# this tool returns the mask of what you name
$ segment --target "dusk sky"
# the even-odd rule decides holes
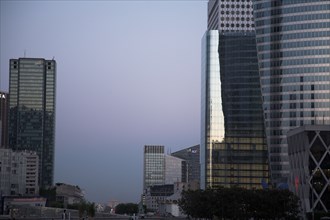
[[[143,183],[143,146],[150,144],[163,145],[172,152],[198,144],[200,135],[200,103],[201,39],[207,27],[207,1],[203,0],[123,1],[8,1],[0,0],[0,63],[1,85],[0,90],[9,92],[9,58],[34,57],[56,60],[57,66],[55,175],[54,182],[62,182],[79,186],[85,191],[87,200],[94,202],[106,203],[112,200],[123,202],[139,202]]]

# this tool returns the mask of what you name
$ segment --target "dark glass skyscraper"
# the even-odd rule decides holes
[[[39,157],[39,186],[49,186],[53,184],[54,166],[55,122],[55,97],[56,87],[56,64],[55,60],[48,60],[36,58],[19,58],[19,59],[10,59],[9,109],[10,107],[9,118],[9,146],[14,150],[27,150],[36,151]]]
[[[188,172],[188,178],[186,182],[187,182],[192,185],[193,184],[198,185],[199,187],[200,177],[200,145],[196,145],[191,147],[180,150],[170,154],[172,155],[172,156],[180,158],[186,161],[187,165],[186,169]]]
[[[288,131],[300,126],[318,124],[330,124],[330,1],[322,0],[272,0],[268,1],[254,1],[254,13],[259,67],[266,132],[269,151],[272,182],[276,184],[286,183],[289,173],[289,166],[287,136]]]
[[[226,1],[210,0],[209,5],[209,29],[203,37],[202,56],[202,83],[201,150],[201,188],[224,186],[237,186],[247,188],[261,188],[263,183],[268,183],[268,157],[264,131],[258,64],[253,23],[252,1]],[[215,27],[218,30],[210,30]]]

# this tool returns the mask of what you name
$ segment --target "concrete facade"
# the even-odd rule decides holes
[[[39,160],[38,155],[34,152],[25,151],[21,151],[15,152],[10,149],[0,149],[0,184],[1,196],[20,195],[36,195],[39,193],[38,176],[38,166]]]

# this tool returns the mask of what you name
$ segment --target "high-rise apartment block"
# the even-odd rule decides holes
[[[9,97],[8,93],[0,91],[0,148],[7,148],[8,146],[8,117],[9,101]]]
[[[39,191],[38,178],[38,169],[39,159],[38,155],[34,152],[22,151],[13,151],[10,149],[0,149],[0,200],[1,196],[20,195],[37,195]]]
[[[9,145],[13,150],[20,151],[22,150],[35,151],[39,157],[39,186],[51,186],[53,183],[54,167],[54,153],[55,131],[55,105],[56,83],[56,64],[55,60],[48,60],[36,58],[19,58],[10,60],[9,106]]]
[[[296,0],[294,1],[254,1],[254,13],[261,88],[266,133],[269,152],[271,176],[272,182],[276,184],[286,183],[289,175],[290,168],[288,154],[287,134],[289,130],[306,125],[322,124],[329,125],[330,119],[330,2],[322,0]]]
[[[221,0],[209,0],[208,30],[205,34],[202,41],[202,79],[201,140],[201,189],[223,186],[227,187],[236,186],[247,188],[261,188],[263,183],[269,182],[267,145],[265,139],[259,76],[257,55],[254,30],[252,1],[241,0],[237,1]]]

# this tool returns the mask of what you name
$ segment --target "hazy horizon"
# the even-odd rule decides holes
[[[9,92],[9,58],[33,57],[57,60],[55,170],[54,183],[61,182],[80,186],[86,193],[86,199],[95,202],[106,203],[113,199],[122,202],[138,202],[142,193],[143,173],[143,145],[163,145],[172,152],[188,147],[199,144],[200,128],[200,81],[201,39],[207,27],[207,1],[190,1],[0,1],[0,63],[1,85],[0,90]]]

